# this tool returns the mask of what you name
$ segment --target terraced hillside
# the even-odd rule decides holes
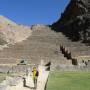
[[[66,53],[69,52],[71,55],[71,59],[73,63],[73,59],[76,59],[77,61],[77,65],[81,64],[79,65],[85,64],[86,65],[90,65],[89,62],[90,64],[90,46],[87,46],[79,41],[77,42],[73,42],[69,39],[67,38],[69,37],[64,36],[67,37],[61,40],[61,45],[63,45],[65,52],[64,50],[65,53],[64,52],[64,56],[65,54]]]
[[[84,64],[86,63],[90,63],[89,62],[88,60],[90,59],[89,56],[87,60],[87,55],[88,57],[90,52],[90,48],[89,46],[85,46],[85,45],[79,42],[74,42],[70,41],[67,37],[60,32],[58,33],[52,30],[47,26],[41,25],[34,25],[36,26],[32,26],[32,35],[27,38],[27,39],[22,41],[22,42],[17,43],[14,45],[9,45],[8,48],[4,48],[1,52],[0,50],[0,63],[3,64],[17,64],[22,60],[24,59],[28,61],[32,64],[40,64],[42,59],[45,63],[50,62],[51,62],[53,70],[55,68],[59,69],[60,68],[64,68],[64,67],[66,68],[70,66],[71,67],[73,67],[72,62],[74,57],[77,61],[77,65],[82,64],[83,57],[82,59],[81,56],[86,56]],[[68,59],[64,54],[66,54],[61,52],[63,51],[60,51],[60,46],[61,44],[64,48],[66,53],[66,51],[67,51],[71,53],[71,58]]]
[[[65,38],[61,36],[61,33],[57,33],[53,31],[48,27],[47,26],[43,26],[37,27],[39,26],[33,26],[32,30],[32,34],[28,39],[23,41],[24,42],[17,43],[14,45],[10,45],[9,48],[6,48],[2,51],[0,51],[0,62],[5,64],[6,62],[6,64],[9,63],[16,63],[16,61],[24,59],[30,60],[32,64],[33,63],[38,63],[38,65],[41,61],[42,60],[47,61],[51,61],[55,62],[56,65],[56,63],[63,64],[70,64],[70,62],[64,57],[62,53],[60,53],[60,48],[59,50],[60,44],[60,39],[63,38]]]
[[[0,49],[1,49],[6,46],[8,45],[6,44],[14,44],[18,42],[22,42],[20,41],[24,40],[31,35],[31,28],[29,26],[19,25],[10,20],[3,16],[0,16]]]

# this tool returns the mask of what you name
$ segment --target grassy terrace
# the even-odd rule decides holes
[[[6,74],[2,73],[0,73],[0,83],[4,80],[6,79]]]
[[[90,72],[51,72],[49,77],[47,85],[47,89],[45,90],[90,90]]]
[[[4,80],[6,80],[6,76],[12,77],[19,76],[21,75],[22,77],[23,73],[10,73],[8,74],[4,73],[0,73],[0,83]]]

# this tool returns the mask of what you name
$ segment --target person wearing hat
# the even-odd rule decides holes
[[[39,73],[36,67],[33,67],[33,72],[32,70],[33,74],[33,79],[34,85],[36,88],[37,84],[37,80]]]

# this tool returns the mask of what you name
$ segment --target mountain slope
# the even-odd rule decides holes
[[[9,44],[14,44],[21,41],[26,39],[27,37],[31,35],[31,28],[27,26],[19,25],[11,21],[3,16],[0,16],[0,45]]]

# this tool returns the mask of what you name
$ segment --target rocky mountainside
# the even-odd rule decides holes
[[[22,42],[21,41],[26,39],[27,38],[31,35],[31,28],[28,26],[19,25],[10,20],[3,16],[0,16],[0,47],[3,47],[7,45],[8,44],[14,44],[18,42]]]
[[[62,15],[61,13],[61,18],[56,22],[52,25],[52,28],[56,30],[56,31],[60,31],[62,32],[72,40],[74,41],[78,41],[81,40],[83,42],[89,42],[90,44],[90,1],[88,0],[71,0],[69,4],[66,8],[66,9]]]

